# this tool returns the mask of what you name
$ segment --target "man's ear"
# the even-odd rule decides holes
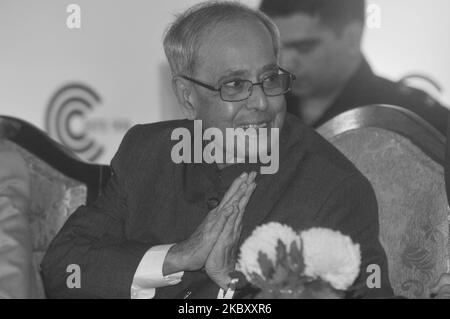
[[[182,111],[184,115],[187,119],[192,120],[196,119],[197,115],[197,111],[194,105],[192,87],[185,79],[178,77],[172,77],[172,85],[173,89],[181,107]]]
[[[356,56],[361,54],[361,48],[362,38],[364,30],[364,23],[357,21],[355,21],[348,24],[344,29],[342,34],[342,38],[350,54]]]

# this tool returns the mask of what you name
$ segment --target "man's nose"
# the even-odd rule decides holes
[[[251,94],[248,99],[247,108],[250,109],[266,110],[268,106],[268,101],[267,97],[264,92],[261,85],[254,85]]]

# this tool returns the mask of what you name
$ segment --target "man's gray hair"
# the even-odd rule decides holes
[[[175,21],[170,25],[164,36],[164,50],[171,68],[172,76],[181,75],[193,76],[195,69],[197,56],[196,55],[200,46],[200,40],[203,34],[209,31],[217,25],[221,23],[242,20],[255,19],[260,22],[266,27],[270,34],[272,39],[275,55],[278,56],[280,45],[280,37],[278,29],[274,23],[263,13],[257,10],[252,9],[241,3],[234,1],[206,1],[193,6],[176,17]]]

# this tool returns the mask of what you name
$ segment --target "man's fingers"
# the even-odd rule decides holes
[[[249,186],[248,186],[246,182],[243,182],[237,192],[232,195],[224,205],[223,207],[225,207],[233,205],[235,203],[239,203],[239,202],[246,193]]]
[[[229,217],[233,212],[233,208],[234,207],[230,206],[220,210],[211,211],[211,213],[216,214],[218,215],[214,216],[207,221],[202,231],[207,232],[209,232],[215,234],[217,238],[223,230],[227,222]]]
[[[257,173],[253,171],[248,175],[247,181],[246,181],[248,185],[249,185],[254,182],[257,175]]]
[[[242,230],[242,221],[245,211],[246,210],[239,210],[239,211],[238,215],[234,224],[234,231],[235,235],[239,238],[241,230]]]
[[[220,223],[224,225],[224,226],[227,225],[231,217],[234,213],[234,209],[233,206],[228,206],[217,212],[221,215],[218,216],[218,223]]]
[[[224,240],[236,242],[239,238],[242,221],[243,216],[245,211],[239,209],[238,203],[234,203],[233,206],[233,211],[232,215],[228,219],[227,223],[223,229],[220,240]]]
[[[231,236],[237,232],[239,228],[234,225],[242,223],[242,217],[250,197],[256,186],[254,182],[256,175],[255,171],[248,174],[243,174],[233,182],[223,199],[220,206],[218,206],[215,210],[211,211],[210,220],[211,226],[205,231],[211,231],[215,233],[220,232],[220,236],[225,239],[229,236]],[[250,184],[246,183],[250,180]]]
[[[236,204],[233,204],[226,210],[231,209],[231,212],[224,225],[222,229],[217,242],[220,244],[227,240],[230,235],[232,234],[235,222],[237,217],[239,213],[239,210]]]
[[[240,198],[239,203],[239,209],[243,211],[246,207],[248,203],[250,198],[254,191],[256,187],[256,183],[252,182],[247,188],[247,189],[244,195]]]
[[[235,222],[235,225],[234,230],[235,234],[240,234],[242,221],[245,211],[246,207],[253,192],[256,187],[256,183],[252,183],[249,187],[246,193],[242,198],[239,203],[238,208],[239,206],[239,214]]]
[[[224,207],[231,198],[238,192],[239,192],[241,185],[246,182],[248,178],[248,173],[244,173],[239,176],[239,177],[235,179],[230,187],[225,194],[220,204],[219,205],[220,208]]]
[[[244,197],[246,193],[249,193],[246,183],[242,183],[239,190],[235,195],[229,199],[229,203],[228,203],[222,208],[218,207],[210,212],[208,216],[208,220],[205,226],[205,231],[220,232],[232,232],[233,228],[236,218],[239,213],[240,209],[240,200]],[[230,225],[230,228],[225,229],[227,225]],[[233,198],[236,196],[240,196],[241,197]]]
[[[239,209],[237,202],[234,202],[232,205],[233,209],[233,213],[232,214],[227,222],[226,229],[229,233],[230,232],[233,230],[233,227],[238,217],[240,212]],[[225,231],[225,228],[224,229]]]
[[[247,189],[246,193],[241,199],[238,204],[239,210],[239,214],[235,222],[234,231],[237,237],[238,238],[239,238],[242,228],[242,221],[245,211],[245,210],[250,198],[254,191],[256,187],[256,183],[252,182]]]
[[[231,205],[234,201],[238,201],[244,196],[245,192],[249,185],[253,183],[257,175],[253,170],[249,175],[245,172],[235,179],[233,183],[228,190],[224,196],[219,207],[223,207],[227,205]]]
[[[248,186],[254,183],[257,173],[253,171],[249,174],[245,172],[235,179],[230,187],[227,191],[218,207],[220,209],[229,205],[236,201],[240,201],[245,194]]]

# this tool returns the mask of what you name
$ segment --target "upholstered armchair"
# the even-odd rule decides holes
[[[410,298],[428,298],[430,289],[442,273],[449,271],[449,209],[446,196],[443,167],[445,151],[445,138],[425,121],[409,111],[399,107],[383,105],[373,105],[351,110],[336,117],[318,129],[320,133],[346,155],[369,180],[374,188],[379,206],[380,238],[388,257],[390,281],[396,294]]]
[[[46,134],[30,124],[15,118],[0,116],[0,141],[2,149],[7,149],[19,153],[25,160],[29,171],[30,181],[31,201],[28,213],[28,218],[30,225],[33,250],[33,260],[38,292],[37,296],[43,298],[45,294],[40,278],[39,265],[50,242],[70,215],[79,206],[92,201],[99,195],[110,174],[110,170],[108,166],[89,164],[83,162],[61,145],[49,138]]]

